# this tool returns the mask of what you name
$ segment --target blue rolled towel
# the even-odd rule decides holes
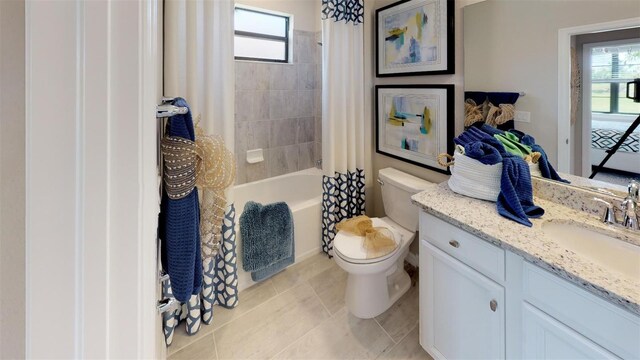
[[[496,135],[500,135],[504,134],[504,131],[491,126],[483,123],[484,124],[479,125],[479,127],[478,128],[484,132],[492,136]]]
[[[200,213],[197,188],[194,188],[192,192],[184,198],[171,200],[164,191],[161,203],[161,212],[159,216],[159,235],[162,241],[162,255],[163,267],[170,276],[173,297],[182,302],[186,302],[191,295],[200,293],[202,281],[202,260],[200,252],[200,240],[199,225]],[[195,140],[195,134],[190,110],[187,114],[179,114],[172,117],[168,120],[166,131],[167,135],[185,138],[191,140]],[[186,101],[181,98],[175,98],[173,105],[181,107],[189,107]]]
[[[469,157],[477,160],[486,165],[493,165],[502,162],[503,159],[498,148],[502,146],[498,140],[494,138],[489,138],[479,141],[469,143],[464,146],[465,150],[465,155]]]
[[[244,210],[240,218],[240,226],[243,254],[243,270],[248,271],[257,271],[265,269],[292,256],[294,239],[293,218],[291,211],[286,203],[281,202],[265,205],[250,201],[245,204]]]
[[[516,130],[508,130],[512,133],[519,137],[522,144],[527,145],[531,147],[532,151],[539,152],[541,156],[538,162],[541,174],[545,178],[563,182],[570,183],[568,180],[562,179],[553,167],[549,160],[547,155],[543,148],[535,142],[535,140],[532,136],[520,131]]]
[[[471,126],[457,137],[454,138],[454,142],[459,145],[464,146],[471,143],[485,139],[491,138],[492,136],[482,131],[478,127]]]

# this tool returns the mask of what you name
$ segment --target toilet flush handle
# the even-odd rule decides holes
[[[384,186],[384,181],[383,181],[379,178],[377,178],[377,182],[381,185],[379,186]]]

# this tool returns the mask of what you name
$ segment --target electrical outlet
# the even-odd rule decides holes
[[[514,118],[515,121],[520,122],[524,122],[529,123],[530,121],[530,112],[524,111],[515,111]]]

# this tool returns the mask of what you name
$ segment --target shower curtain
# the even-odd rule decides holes
[[[171,97],[179,96],[185,98],[190,104],[194,120],[198,115],[202,118],[200,124],[207,134],[221,135],[228,149],[234,150],[234,104],[235,82],[233,37],[234,2],[230,0],[166,0],[164,5],[164,95]],[[193,334],[199,330],[201,322],[208,324],[213,320],[213,305],[217,304],[227,308],[233,308],[238,304],[237,283],[238,285],[235,224],[236,220],[232,190],[226,194],[228,203],[222,228],[222,242],[220,252],[213,260],[203,262],[203,288],[200,295],[193,295],[189,301],[183,305],[182,309],[172,314],[166,313],[163,319],[166,344],[171,345],[174,330],[180,320],[186,318],[186,333]],[[166,295],[171,295],[170,282],[162,286]]]
[[[364,5],[362,0],[322,0],[322,18],[323,44],[322,48],[323,66],[322,106],[323,122],[323,161],[322,242],[323,250],[330,258],[333,254],[333,242],[336,232],[336,224],[342,220],[364,213],[365,205],[364,154],[364,122],[363,23]]]

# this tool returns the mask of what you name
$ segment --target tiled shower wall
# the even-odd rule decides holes
[[[236,183],[240,184],[259,180],[313,167],[322,154],[321,145],[321,126],[322,122],[321,107],[321,61],[320,32],[313,32],[293,30],[293,63],[287,64],[260,62],[236,61],[235,132],[235,150],[238,169]],[[246,160],[247,150],[263,148],[264,162],[249,164]]]

